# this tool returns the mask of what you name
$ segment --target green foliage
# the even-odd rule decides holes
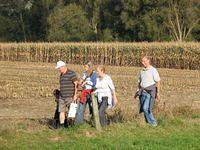
[[[5,33],[7,34],[3,35],[0,35],[0,39],[4,40],[5,41],[33,41],[44,40],[46,35],[45,36],[46,32],[45,31],[46,29],[44,25],[46,24],[45,16],[46,12],[43,5],[43,1],[39,0],[31,1],[33,0],[9,0],[11,1],[2,0],[0,6],[0,16],[4,17],[6,21],[5,20],[4,24],[7,23],[6,28],[1,28],[2,24],[0,22],[0,32]]]
[[[183,41],[188,41],[192,39],[192,37],[196,38],[195,37],[194,35],[192,36],[191,34],[194,29],[198,27],[198,25],[200,22],[200,4],[199,0],[170,0],[166,1],[166,6],[164,9],[160,11],[162,15],[163,18],[165,19],[164,24],[164,25],[173,37],[173,40],[182,42]]]
[[[1,0],[0,9],[0,41],[169,41],[173,40],[178,41],[200,41],[199,33],[200,27],[199,25],[200,21],[200,4],[199,0],[33,0]],[[65,10],[68,10],[67,14]]]
[[[71,4],[67,6],[63,6],[62,8],[55,8],[55,9],[50,15],[48,19],[49,26],[49,30],[48,39],[51,41],[84,41],[89,40],[88,38],[89,36],[92,32],[89,27],[87,18],[86,18],[82,9],[78,6],[74,4]]]
[[[200,41],[200,24],[198,24],[196,28],[195,27],[192,33],[193,37],[193,40]]]
[[[112,33],[110,29],[106,28],[105,31],[104,29],[100,35],[100,41],[105,41],[103,42],[108,41],[113,41],[114,39]]]
[[[124,9],[122,10],[121,17],[122,21],[125,25],[125,29],[133,33],[132,38],[131,40],[138,41],[151,41],[162,40],[163,38],[163,24],[162,26],[163,20],[161,14],[160,16],[160,11],[163,7],[163,3],[164,2],[155,0],[151,1],[145,0],[147,1],[143,1],[137,0],[138,1],[127,0],[123,0]]]
[[[10,26],[10,20],[8,18],[1,16],[0,17],[0,41],[6,41],[6,39],[9,40],[9,34],[7,34],[6,30],[7,32],[7,30]]]

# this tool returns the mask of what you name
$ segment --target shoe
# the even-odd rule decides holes
[[[153,127],[156,127],[157,125],[157,123],[155,123],[150,125]]]
[[[58,128],[65,128],[65,125],[64,124],[60,124],[60,127]]]
[[[54,130],[59,128],[60,126],[59,120],[55,119],[51,122],[53,123],[48,125],[50,129]]]

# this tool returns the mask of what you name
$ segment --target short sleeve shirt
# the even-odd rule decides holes
[[[77,76],[75,72],[71,70],[68,69],[66,73],[65,71],[65,73],[60,75],[60,93],[61,99],[65,99],[73,97],[75,89],[74,82],[75,81],[77,81]]]
[[[141,70],[139,77],[138,83],[139,82],[141,87],[145,88],[149,86],[154,85],[155,83],[160,81],[160,77],[158,72],[157,69],[152,66],[148,69],[146,71],[145,69]]]

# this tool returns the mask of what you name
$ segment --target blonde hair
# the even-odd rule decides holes
[[[105,66],[103,65],[98,65],[98,67],[96,68],[98,68],[105,73]]]
[[[145,58],[150,61],[148,62],[151,62],[151,60],[150,56],[146,55],[144,55],[140,58],[142,59]]]

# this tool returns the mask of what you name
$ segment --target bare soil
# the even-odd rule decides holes
[[[59,87],[59,72],[55,68],[55,64],[45,63],[12,62],[0,61],[0,121],[6,123],[11,122],[11,120],[37,119],[48,118],[53,117],[56,104],[52,93],[54,89]],[[188,70],[164,69],[158,69],[162,80],[161,83],[161,100],[160,104],[164,103],[170,108],[177,106],[187,106],[193,109],[198,110],[200,109],[200,100],[199,96],[200,86],[200,71]],[[137,82],[137,76],[140,68],[132,67],[121,67],[107,66],[106,69],[107,74],[111,75],[115,85],[117,94],[119,101],[119,106],[129,114],[132,114],[133,112],[137,113],[138,109],[138,101],[133,99],[133,95],[135,91]],[[68,65],[69,68],[77,72],[79,78],[83,70],[82,65]]]

